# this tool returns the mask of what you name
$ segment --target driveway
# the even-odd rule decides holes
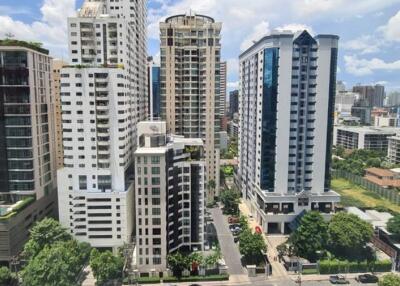
[[[223,256],[228,267],[228,273],[231,275],[237,275],[246,274],[246,270],[242,267],[241,260],[241,256],[239,252],[238,247],[233,240],[233,236],[230,231],[227,219],[222,213],[222,210],[219,208],[212,208],[210,211],[212,216],[214,220],[214,224],[216,229],[219,242]]]

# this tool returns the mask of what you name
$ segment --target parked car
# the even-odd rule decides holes
[[[233,223],[239,223],[239,217],[234,216],[230,216],[229,218],[228,216],[228,223],[232,224]]]
[[[363,283],[377,283],[379,281],[378,277],[372,274],[361,274],[363,275],[359,275],[356,279],[358,282]]]
[[[231,224],[229,225],[229,229],[232,231],[238,228],[240,228],[240,224],[234,223],[236,224]]]
[[[240,228],[236,228],[238,229],[234,229],[232,232],[232,233],[234,236],[238,236],[240,234],[241,230]]]
[[[335,284],[349,284],[349,281],[342,275],[333,275],[329,277],[329,279],[330,283]]]

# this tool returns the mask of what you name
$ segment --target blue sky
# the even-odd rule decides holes
[[[192,11],[212,16],[223,24],[222,37],[222,58],[228,61],[228,85],[230,90],[237,85],[238,55],[253,41],[275,29],[296,30],[307,28],[314,34],[327,33],[340,35],[338,79],[345,81],[348,87],[358,83],[382,83],[390,90],[400,90],[400,0],[209,0],[148,0],[148,46],[149,54],[158,56],[158,22],[170,15]],[[50,49],[53,56],[67,59],[66,17],[74,14],[75,9],[80,6],[83,0],[0,0],[0,38],[11,32],[18,38],[41,41]]]

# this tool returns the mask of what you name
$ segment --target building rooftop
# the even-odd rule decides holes
[[[393,176],[393,171],[386,169],[379,168],[373,167],[372,168],[368,168],[365,170],[366,172],[374,174],[378,176],[386,177]]]
[[[395,134],[400,131],[400,129],[399,128],[391,127],[382,127],[362,126],[352,126],[337,125],[335,128],[352,132],[356,133],[371,134]]]
[[[13,39],[0,39],[0,48],[1,46],[14,47],[22,47],[30,49],[47,55],[49,54],[49,50],[45,49],[41,47],[42,44],[38,42],[30,42]]]

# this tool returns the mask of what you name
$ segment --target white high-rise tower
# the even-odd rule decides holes
[[[316,210],[328,215],[334,210],[334,204],[339,201],[339,195],[330,190],[330,167],[333,127],[334,98],[335,94],[337,59],[338,37],[333,35],[320,35],[313,37],[306,31],[299,33],[279,33],[264,37],[240,55],[240,79],[239,114],[240,120],[239,143],[239,171],[243,196],[250,206],[259,224],[263,226],[265,232],[289,232],[290,224],[298,215],[307,210]]]
[[[86,0],[76,16],[68,19],[69,49],[72,65],[61,69],[61,90],[64,155],[64,167],[58,171],[58,187],[60,222],[67,227],[76,238],[90,243],[95,247],[105,247],[115,249],[125,243],[131,242],[134,219],[133,153],[136,148],[136,124],[144,119],[147,113],[146,86],[146,0],[133,1],[124,0],[116,1],[94,1]]]

